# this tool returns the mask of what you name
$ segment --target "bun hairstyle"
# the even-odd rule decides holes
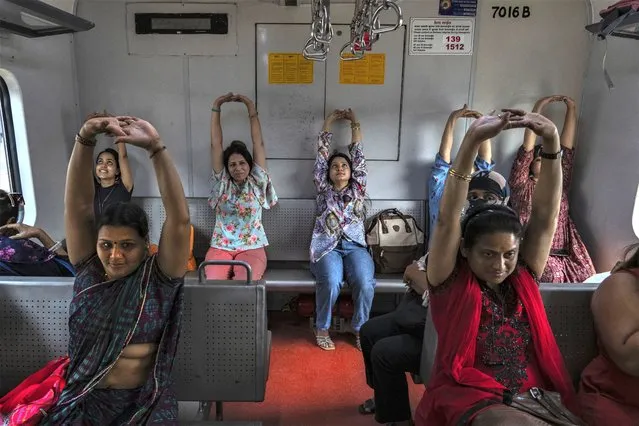
[[[223,152],[223,160],[224,166],[228,173],[228,163],[231,155],[236,154],[242,155],[249,165],[251,171],[253,167],[253,159],[245,143],[238,140],[234,140]]]
[[[7,225],[10,219],[18,220],[20,205],[20,203],[15,200],[15,197],[3,190],[0,190],[0,226]]]
[[[498,233],[508,233],[513,235],[518,239],[523,238],[523,227],[517,214],[510,208],[504,205],[483,203],[479,203],[472,206],[465,214],[462,220],[461,226],[464,248],[471,249],[481,236]]]

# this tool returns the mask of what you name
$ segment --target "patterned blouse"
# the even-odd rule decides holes
[[[219,173],[213,172],[210,179],[211,187],[209,202],[216,215],[215,225],[210,245],[215,248],[231,251],[240,251],[260,248],[269,245],[262,223],[262,209],[269,209],[276,204],[278,199],[269,176],[265,170],[255,163],[248,178],[241,186],[235,183],[228,173],[225,168]]]
[[[534,150],[527,151],[520,147],[512,167],[508,182],[511,189],[511,194],[510,201],[513,208],[518,214],[522,223],[526,224],[530,219],[532,204],[532,198],[536,183],[530,176],[530,166],[534,159]],[[572,174],[572,168],[574,160],[574,150],[562,146],[563,151],[563,155],[561,159],[563,180],[560,209],[557,228],[554,235],[552,246],[552,250],[569,250],[571,244],[568,231],[569,211],[568,194],[570,186]]]
[[[479,283],[481,290],[481,313],[475,353],[475,368],[492,377],[515,394],[528,391],[532,387],[544,387],[545,381],[536,357],[530,322],[527,313],[512,284],[509,277],[499,287],[500,294],[483,283]],[[435,304],[435,298],[442,300],[448,297],[450,287],[456,284],[460,266],[458,262],[450,276],[439,286],[430,288],[430,297]],[[511,276],[516,274],[529,273],[537,283],[537,276],[521,261]],[[463,268],[469,268],[466,263]]]
[[[314,181],[317,191],[317,209],[310,250],[310,257],[312,262],[317,262],[327,253],[334,249],[342,237],[346,238],[366,248],[364,225],[365,217],[365,202],[367,171],[365,159],[360,142],[350,144],[349,149],[352,165],[351,176],[352,180],[347,187],[339,191],[334,189],[328,177],[329,169],[328,160],[332,133],[322,131],[319,136],[318,145],[318,150],[314,167]]]

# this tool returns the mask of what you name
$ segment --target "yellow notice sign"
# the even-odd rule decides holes
[[[385,53],[366,53],[362,59],[347,61],[341,60],[340,65],[339,84],[345,84],[384,85],[385,76]]]
[[[312,61],[305,59],[302,54],[294,53],[269,53],[268,60],[269,78],[269,84],[313,84],[313,79],[314,65]]]

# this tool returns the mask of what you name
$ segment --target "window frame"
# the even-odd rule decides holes
[[[2,125],[3,129],[6,159],[7,163],[9,180],[9,188],[3,189],[15,192],[22,193],[22,186],[20,176],[20,171],[17,150],[17,145],[11,105],[11,95],[7,84],[4,78],[0,75],[0,103],[2,110],[1,114],[2,118],[0,125]]]

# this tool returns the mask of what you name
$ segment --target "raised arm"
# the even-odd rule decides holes
[[[531,216],[526,228],[525,234],[521,249],[522,259],[537,276],[541,276],[545,268],[557,224],[560,206],[562,185],[562,174],[559,136],[555,125],[548,119],[540,114],[534,113],[527,113],[521,110],[506,110],[513,115],[511,128],[524,127],[531,130],[534,134],[542,137],[542,152],[541,167],[538,180],[533,193],[531,205]],[[544,158],[545,155],[552,158]]]
[[[634,275],[622,271],[613,274],[604,280],[593,296],[591,305],[598,336],[607,354],[619,369],[631,376],[639,378],[639,283]]]
[[[451,154],[453,142],[454,127],[458,118],[468,116],[466,115],[469,111],[466,103],[464,106],[460,109],[452,111],[447,120],[442,136],[439,149],[439,154],[442,159],[447,163],[451,163]]]
[[[544,108],[549,104],[559,100],[563,97],[556,95],[548,96],[538,99],[533,108],[531,113],[541,114]],[[524,133],[524,139],[522,147],[523,147],[524,151],[528,152],[533,150],[535,145],[537,135],[530,129],[526,129]]]
[[[334,110],[325,120],[322,131],[319,133],[317,151],[314,167],[313,177],[315,186],[318,193],[324,191],[329,184],[328,179],[328,161],[330,149],[330,145],[332,138],[331,125],[341,116],[342,112],[338,110]]]
[[[500,116],[487,115],[480,118],[471,125],[463,140],[457,155],[447,177],[440,205],[440,212],[430,241],[429,252],[429,261],[427,267],[427,273],[428,281],[431,286],[437,286],[444,282],[454,270],[461,238],[461,229],[460,220],[461,212],[467,198],[468,189],[474,160],[477,154],[480,144],[486,140],[495,136],[508,125],[510,114],[506,112]]]
[[[254,102],[249,98],[243,95],[235,95],[234,99],[245,104],[247,108],[250,122],[250,126],[253,149],[253,158],[256,164],[258,164],[262,169],[267,170],[266,165],[266,159],[265,146],[263,141],[261,127],[257,111]]]
[[[119,161],[120,177],[123,185],[124,185],[128,192],[132,191],[134,184],[133,176],[130,167],[126,145],[124,144],[118,144]]]
[[[117,118],[111,117],[96,117],[86,121],[76,136],[74,146],[68,166],[65,189],[64,206],[65,235],[70,262],[75,265],[84,260],[96,251],[96,239],[94,209],[93,153],[96,142],[95,137],[101,133],[118,136],[124,135]]]
[[[343,118],[351,122],[352,136],[351,143],[349,146],[349,153],[351,157],[353,171],[351,171],[351,175],[354,180],[360,184],[362,192],[366,190],[367,180],[367,168],[365,158],[361,144],[362,139],[361,126],[356,117],[354,112],[349,108],[343,112]]]
[[[184,276],[190,252],[190,215],[179,174],[164,144],[155,128],[149,122],[133,117],[121,117],[120,119],[126,123],[122,128],[126,136],[116,138],[116,143],[126,143],[146,149],[152,160],[166,216],[161,233],[158,250],[158,263],[161,270],[169,276],[175,278]]]
[[[233,97],[233,93],[227,93],[227,94],[219,97],[215,100],[212,107],[211,126],[211,159],[213,171],[216,173],[220,173],[224,167],[223,160],[223,136],[221,124],[221,106],[225,103],[231,101]]]
[[[573,149],[575,145],[575,140],[577,124],[577,110],[575,102],[573,99],[567,96],[561,97],[563,101],[566,105],[566,111],[564,123],[561,134],[560,139],[562,147],[569,149]]]

